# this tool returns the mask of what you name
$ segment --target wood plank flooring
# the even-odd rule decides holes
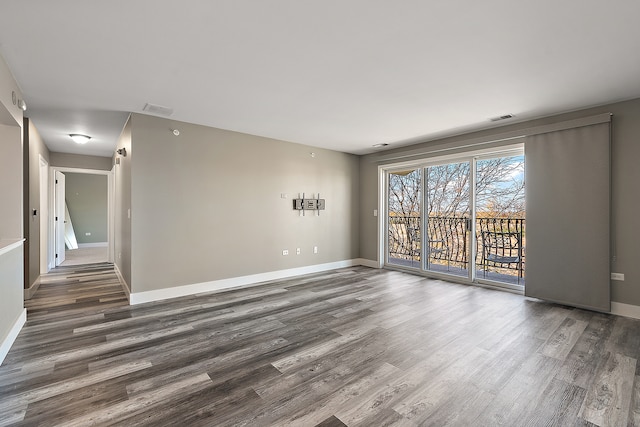
[[[398,272],[357,267],[273,282],[250,288],[214,294],[206,294],[130,307],[110,264],[60,268],[47,275],[33,299],[27,301],[28,321],[0,369],[0,426],[10,425],[297,426],[640,426],[640,321],[545,303],[509,293],[443,282]]]

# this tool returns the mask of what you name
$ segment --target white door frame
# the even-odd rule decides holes
[[[50,268],[48,258],[49,227],[49,201],[50,197],[49,192],[49,164],[45,158],[41,155],[39,155],[39,202],[40,238],[40,274],[44,274],[48,272]]]
[[[65,261],[66,254],[65,250],[66,236],[66,179],[65,174],[59,171],[54,171],[54,209],[53,213],[54,220],[53,224],[54,228],[55,241],[54,250],[55,255],[54,266],[57,267]]]
[[[108,262],[113,263],[115,258],[114,256],[115,246],[115,233],[114,220],[115,216],[114,205],[115,198],[114,191],[114,176],[113,169],[109,171],[102,170],[52,166],[50,169],[49,180],[49,184],[50,194],[53,194],[54,190],[55,180],[54,176],[56,171],[60,172],[101,175],[107,176],[108,189],[107,198],[107,219],[108,227],[107,233],[108,243]],[[55,239],[51,232],[54,226],[53,222],[54,202],[51,196],[49,204],[49,225],[50,231],[49,235],[48,250],[49,254],[48,259],[49,266],[55,265]]]

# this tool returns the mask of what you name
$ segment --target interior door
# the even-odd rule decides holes
[[[425,167],[425,205],[426,235],[424,255],[426,263],[425,268],[429,271],[471,278],[471,267],[469,263],[471,256],[471,205],[470,201],[471,177],[471,161],[466,161]]]
[[[65,210],[66,205],[65,200],[65,175],[59,171],[55,171],[55,188],[54,199],[55,211],[54,215],[55,231],[55,265],[58,266],[65,260],[65,223],[66,221]]]

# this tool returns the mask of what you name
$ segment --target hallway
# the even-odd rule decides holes
[[[106,263],[108,260],[108,247],[88,247],[71,250],[67,249],[65,251],[65,261],[61,263],[61,267],[72,266],[76,266],[88,264]]]

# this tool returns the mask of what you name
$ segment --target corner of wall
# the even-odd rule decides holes
[[[19,333],[26,322],[27,314],[26,309],[23,309],[20,313],[18,317],[13,324],[9,332],[0,344],[0,365],[1,365],[9,352]]]

